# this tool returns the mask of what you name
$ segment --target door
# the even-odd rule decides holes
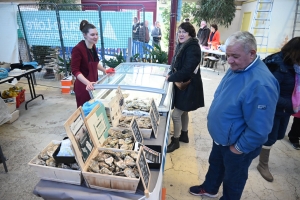
[[[243,17],[241,28],[241,31],[249,31],[249,28],[251,16],[251,12],[244,12]]]

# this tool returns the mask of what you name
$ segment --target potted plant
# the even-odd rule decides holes
[[[122,51],[120,51],[120,54],[116,54],[115,53],[114,58],[111,58],[108,60],[105,59],[103,60],[105,65],[109,66],[110,68],[114,68],[118,66],[121,63],[125,62],[125,60],[122,54]]]
[[[147,52],[151,55],[152,62],[155,63],[163,64],[167,64],[168,60],[168,56],[167,52],[163,51],[162,50],[160,46],[156,44],[154,44],[154,48],[152,50],[146,49],[144,50]]]

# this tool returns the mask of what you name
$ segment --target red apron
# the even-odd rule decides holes
[[[86,90],[86,85],[77,79],[76,78],[74,85],[74,90],[76,98],[77,106],[77,108],[81,106],[86,102],[90,100],[91,98],[89,94],[88,90]],[[99,61],[94,61],[98,59],[94,59],[92,54],[88,50],[88,58],[89,62],[88,63],[88,67],[89,73],[87,77],[84,78],[86,78],[91,82],[96,82],[98,79],[98,70],[97,68]],[[89,58],[92,57],[92,59]]]

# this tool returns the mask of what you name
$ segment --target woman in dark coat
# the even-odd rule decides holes
[[[87,90],[93,90],[94,88],[93,86],[98,79],[98,69],[102,71],[105,75],[105,70],[101,64],[99,63],[99,59],[97,53],[95,44],[98,42],[98,33],[96,27],[92,24],[85,20],[82,20],[80,24],[80,29],[83,34],[84,40],[81,41],[73,48],[72,53],[71,67],[72,73],[76,78],[74,85],[74,90],[76,98],[77,106],[78,107],[82,106],[85,102],[90,100],[90,96]]]
[[[273,177],[269,170],[269,166],[268,166],[270,151],[272,146],[276,141],[284,138],[289,121],[290,117],[294,113],[292,101],[292,95],[294,90],[295,84],[295,69],[300,63],[300,37],[295,37],[282,47],[281,51],[277,53],[270,55],[263,60],[277,80],[280,86],[280,95],[277,103],[276,108],[272,130],[268,137],[268,141],[264,144],[260,153],[259,162],[257,168],[263,178],[271,183],[273,181]]]
[[[183,22],[178,29],[178,44],[176,48],[175,54],[173,58],[171,66],[171,70],[166,79],[170,82],[184,82],[191,81],[185,90],[180,90],[174,83],[173,103],[173,107],[172,118],[174,126],[174,135],[171,139],[171,143],[167,146],[167,153],[172,152],[180,147],[179,141],[187,143],[189,142],[188,133],[188,123],[189,121],[188,112],[198,109],[200,107],[204,107],[204,99],[202,81],[200,73],[199,65],[201,58],[201,52],[195,30],[192,24],[188,22]]]

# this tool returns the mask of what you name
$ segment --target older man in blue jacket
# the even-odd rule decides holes
[[[194,195],[201,196],[216,197],[220,186],[223,182],[223,195],[220,199],[224,199],[236,200],[240,199],[248,176],[248,169],[253,159],[259,155],[262,146],[267,140],[272,128],[274,115],[279,95],[279,86],[277,81],[266,66],[256,54],[257,48],[256,41],[253,35],[248,32],[237,32],[228,38],[225,44],[226,48],[227,61],[230,66],[226,74],[223,78],[215,93],[213,101],[208,114],[208,129],[213,141],[213,145],[209,160],[210,165],[204,181],[201,185],[191,187],[189,192]]]

